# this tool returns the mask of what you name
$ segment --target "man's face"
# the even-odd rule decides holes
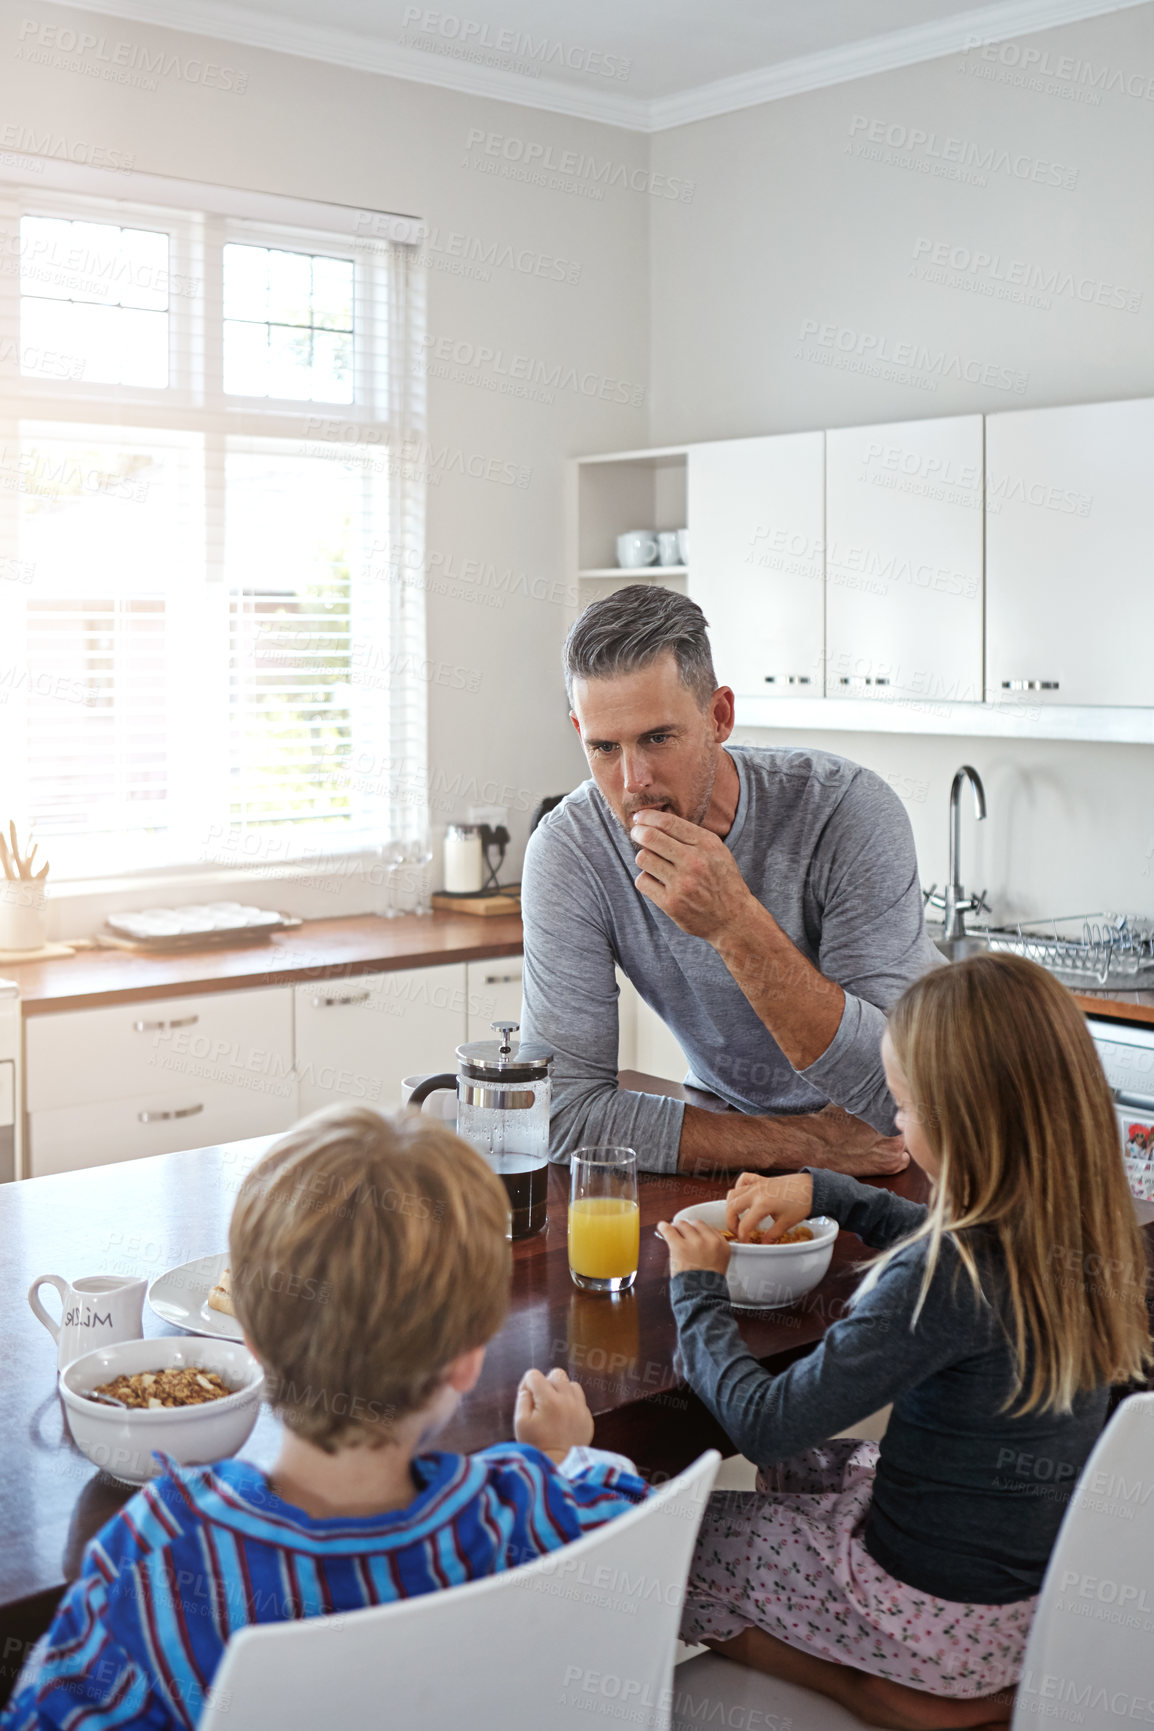
[[[580,735],[594,780],[627,833],[638,810],[664,809],[699,825],[708,811],[718,765],[720,744],[731,732],[731,694],[723,687],[703,711],[695,694],[681,682],[674,653],[669,651],[639,671],[609,679],[573,681],[571,718]]]

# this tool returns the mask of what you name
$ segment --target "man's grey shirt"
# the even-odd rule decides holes
[[[893,1129],[893,1104],[885,1084],[879,1050],[886,1012],[911,982],[941,960],[925,932],[913,836],[901,799],[879,775],[834,755],[809,749],[728,747],[741,788],[735,818],[726,840],[746,884],[805,958],[847,994],[841,1023],[828,1049],[805,1070],[794,1070],[710,944],[687,934],[634,886],[636,849],[593,781],[585,782],[544,818],[529,841],[523,874],[524,986],[521,1038],[543,1042],[554,1050],[551,1158],[563,1161],[582,1143],[631,1145],[643,1170],[675,1171],[684,1105],[669,1098],[617,1090],[617,964],[676,1037],[692,1065],[689,1079],[749,1114],[812,1113],[833,1102],[887,1134]]]

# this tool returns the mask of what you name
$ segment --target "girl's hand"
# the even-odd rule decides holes
[[[670,1276],[691,1270],[712,1271],[725,1274],[728,1268],[730,1249],[729,1244],[715,1228],[696,1221],[691,1221],[675,1224],[663,1221],[658,1223],[656,1230],[666,1243],[670,1253]]]
[[[813,1199],[813,1181],[809,1174],[800,1173],[774,1178],[755,1173],[742,1173],[726,1198],[726,1225],[741,1243],[748,1242],[765,1215],[773,1215],[773,1225],[766,1230],[764,1242],[775,1242],[787,1231],[810,1215]]]
[[[555,1368],[545,1375],[535,1368],[527,1371],[521,1379],[516,1397],[514,1431],[516,1440],[534,1446],[560,1461],[572,1446],[587,1446],[593,1442],[594,1424],[583,1389],[560,1368]]]

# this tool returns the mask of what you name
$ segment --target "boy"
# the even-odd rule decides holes
[[[517,1395],[514,1443],[462,1457],[427,1446],[480,1376],[485,1349],[508,1310],[511,1263],[506,1191],[482,1158],[435,1120],[414,1114],[389,1122],[370,1109],[338,1107],[315,1115],[287,1134],[249,1174],[240,1190],[230,1228],[231,1292],[247,1343],[266,1371],[268,1399],[285,1424],[280,1455],[270,1475],[237,1458],[206,1467],[166,1468],[96,1535],[0,1722],[3,1731],[37,1731],[82,1720],[86,1731],[115,1726],[161,1731],[196,1725],[230,1634],[249,1624],[353,1610],[491,1575],[566,1543],[644,1499],[646,1487],[623,1458],[588,1450],[594,1427],[582,1390],[560,1370],[526,1372]]]

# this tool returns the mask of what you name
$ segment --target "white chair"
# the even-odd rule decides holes
[[[674,1651],[689,1564],[720,1456],[712,1450],[640,1505],[585,1537],[528,1564],[486,1579],[377,1608],[244,1629],[230,1641],[200,1723],[200,1731],[228,1731],[267,1725],[279,1731],[461,1731],[511,1731],[520,1725],[542,1731],[581,1727],[606,1714],[665,1731],[670,1726]]]
[[[1128,1397],[1117,1410],[1092,1453],[1067,1512],[1048,1569],[1027,1646],[1013,1723],[1015,1731],[1053,1719],[1076,1723],[1085,1731],[1116,1731],[1120,1722],[1154,1724],[1154,1661],[1150,1652],[1154,1625],[1154,1393]]]
[[[1012,1726],[1017,1731],[1053,1720],[1079,1724],[1080,1731],[1117,1731],[1122,1722],[1154,1723],[1154,1668],[1150,1638],[1154,1633],[1154,1393],[1129,1397],[1117,1410],[1090,1457],[1069,1506],[1047,1569],[1026,1650]],[[867,1723],[826,1697],[708,1653],[679,1665],[675,1677],[672,1731],[709,1724],[789,1726],[791,1731],[855,1731]],[[1043,1488],[1047,1461],[1028,1463]]]

